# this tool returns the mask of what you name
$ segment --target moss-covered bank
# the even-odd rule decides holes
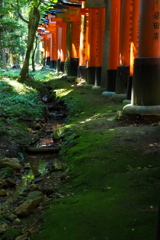
[[[60,153],[60,160],[67,163],[66,175],[60,187],[61,198],[52,200],[50,207],[42,216],[42,223],[36,234],[32,235],[31,240],[129,240],[154,240],[156,237],[156,231],[160,178],[159,150],[160,128],[149,125],[141,124],[127,123],[116,119],[116,115],[117,111],[122,109],[123,105],[112,102],[108,99],[101,95],[101,91],[96,91],[83,87],[78,87],[75,83],[65,80],[55,79],[48,82],[56,93],[58,98],[66,103],[68,107],[68,118],[66,124],[60,129],[60,134],[63,139],[62,149]]]

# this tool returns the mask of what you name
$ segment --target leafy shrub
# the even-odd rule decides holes
[[[0,178],[3,179],[9,177],[11,177],[12,176],[14,172],[13,169],[9,167],[4,167],[6,168],[1,168],[0,171]]]

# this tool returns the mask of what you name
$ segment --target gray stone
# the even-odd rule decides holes
[[[105,96],[110,97],[116,93],[114,92],[104,91],[103,93],[102,91],[102,96]]]
[[[127,98],[127,94],[118,94],[116,93],[111,96],[111,100],[112,100],[116,102],[122,102]]]
[[[31,184],[29,187],[30,192],[31,191],[34,191],[39,189],[39,186],[36,184]]]
[[[144,115],[148,116],[146,115],[150,116],[149,115],[153,116],[156,115],[154,116],[160,115],[160,106],[156,105],[157,106],[138,106],[130,104],[129,104],[125,106],[124,105],[123,111],[124,113],[132,115],[133,114]]]
[[[63,170],[65,167],[65,165],[59,161],[55,161],[53,164],[55,172],[56,171]]]
[[[17,217],[15,214],[11,213],[6,213],[4,216],[7,220],[12,221],[14,221]]]
[[[33,212],[36,207],[38,207],[39,203],[42,201],[43,197],[43,193],[39,191],[34,191],[36,192],[32,192],[27,196],[27,200],[24,202],[19,206],[15,209],[15,214],[19,216],[26,216],[30,214],[32,212]]]
[[[14,224],[16,225],[21,223],[21,219],[17,218],[16,218],[13,223]]]
[[[32,191],[34,192],[30,192],[27,197],[27,201],[28,199],[35,200],[41,198],[42,199],[44,195],[43,194],[41,191]]]
[[[28,199],[30,200],[27,200],[15,209],[15,214],[19,216],[26,216],[30,214],[30,213],[34,211],[34,210],[39,204],[41,200],[41,199],[34,200]]]
[[[4,189],[0,189],[0,197],[8,195],[7,194],[7,193]]]
[[[29,239],[28,234],[24,234],[24,235],[19,236],[14,239],[16,240],[29,240],[30,238]]]
[[[5,157],[7,158],[0,159],[0,166],[3,167],[10,167],[16,170],[20,170],[21,169],[21,165],[18,159],[16,158],[9,158]]]
[[[9,187],[13,187],[16,186],[16,182],[12,179],[11,178],[7,178],[6,181],[6,182]]]
[[[4,224],[1,224],[0,227],[0,234],[1,234],[5,233],[8,228],[8,226],[5,222]]]

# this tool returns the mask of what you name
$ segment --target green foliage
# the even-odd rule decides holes
[[[2,79],[4,80],[0,82],[1,91],[0,100],[1,103],[0,112],[2,116],[8,115],[11,117],[17,117],[22,116],[23,119],[41,117],[43,112],[43,108],[38,94],[35,90],[30,87],[27,87],[26,85],[18,83],[16,80]]]
[[[13,73],[9,72],[5,73],[5,76],[1,75],[0,88],[0,135],[6,136],[7,142],[11,141],[16,144],[21,145],[26,145],[30,144],[32,137],[30,133],[30,126],[29,126],[34,119],[42,117],[44,112],[44,107],[39,96],[39,92],[35,89],[30,86],[17,82],[14,78],[10,79],[6,75],[14,77],[18,75],[18,71],[14,72]]]
[[[13,176],[14,172],[12,168],[8,167],[4,168],[1,168],[0,171],[0,178],[2,179]]]
[[[11,79],[15,79],[19,76],[20,70],[16,70],[10,69],[7,71],[2,71],[0,68],[0,80],[3,80],[3,76],[8,77]]]
[[[6,1],[4,0],[3,3],[0,3],[0,17],[1,15],[0,27],[0,67],[4,67],[7,63],[9,66],[9,60],[10,54],[12,54],[14,62],[18,61],[19,63],[20,59],[19,55],[23,56],[25,54],[26,42],[26,33],[27,29],[25,24],[21,24],[23,23],[17,18],[17,14],[15,6],[12,1]]]
[[[22,234],[20,230],[13,228],[11,228],[7,230],[6,231],[3,236],[3,240],[14,240],[14,239]]]

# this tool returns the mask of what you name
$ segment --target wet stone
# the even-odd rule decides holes
[[[0,181],[0,187],[6,187],[7,185],[6,181],[5,180],[1,180],[3,181]]]
[[[17,217],[15,214],[11,213],[6,213],[4,216],[7,220],[12,221],[14,221]]]
[[[21,219],[17,218],[16,218],[13,223],[13,224],[17,225],[21,223]]]
[[[28,234],[24,234],[24,235],[19,236],[14,239],[16,240],[29,240],[30,238],[29,239]]]
[[[33,212],[36,207],[38,207],[39,204],[42,199],[41,198],[33,200],[29,199],[24,202],[19,206],[15,209],[15,214],[19,216],[26,216]]]
[[[39,189],[39,186],[36,184],[31,184],[29,187],[30,192],[31,191],[34,191]]]
[[[9,188],[10,187],[15,187],[16,186],[16,182],[12,179],[11,178],[7,178],[6,181],[6,182]]]
[[[16,170],[20,170],[21,169],[21,165],[18,159],[16,158],[9,158],[5,157],[7,158],[0,159],[0,166],[3,167],[10,167]]]
[[[33,182],[36,183],[41,182],[43,180],[40,176],[39,178],[35,178]]]
[[[4,224],[1,224],[0,227],[0,234],[1,234],[5,233],[8,228],[8,226],[5,222]]]
[[[7,193],[4,189],[0,189],[0,197],[8,195],[7,194]]]

